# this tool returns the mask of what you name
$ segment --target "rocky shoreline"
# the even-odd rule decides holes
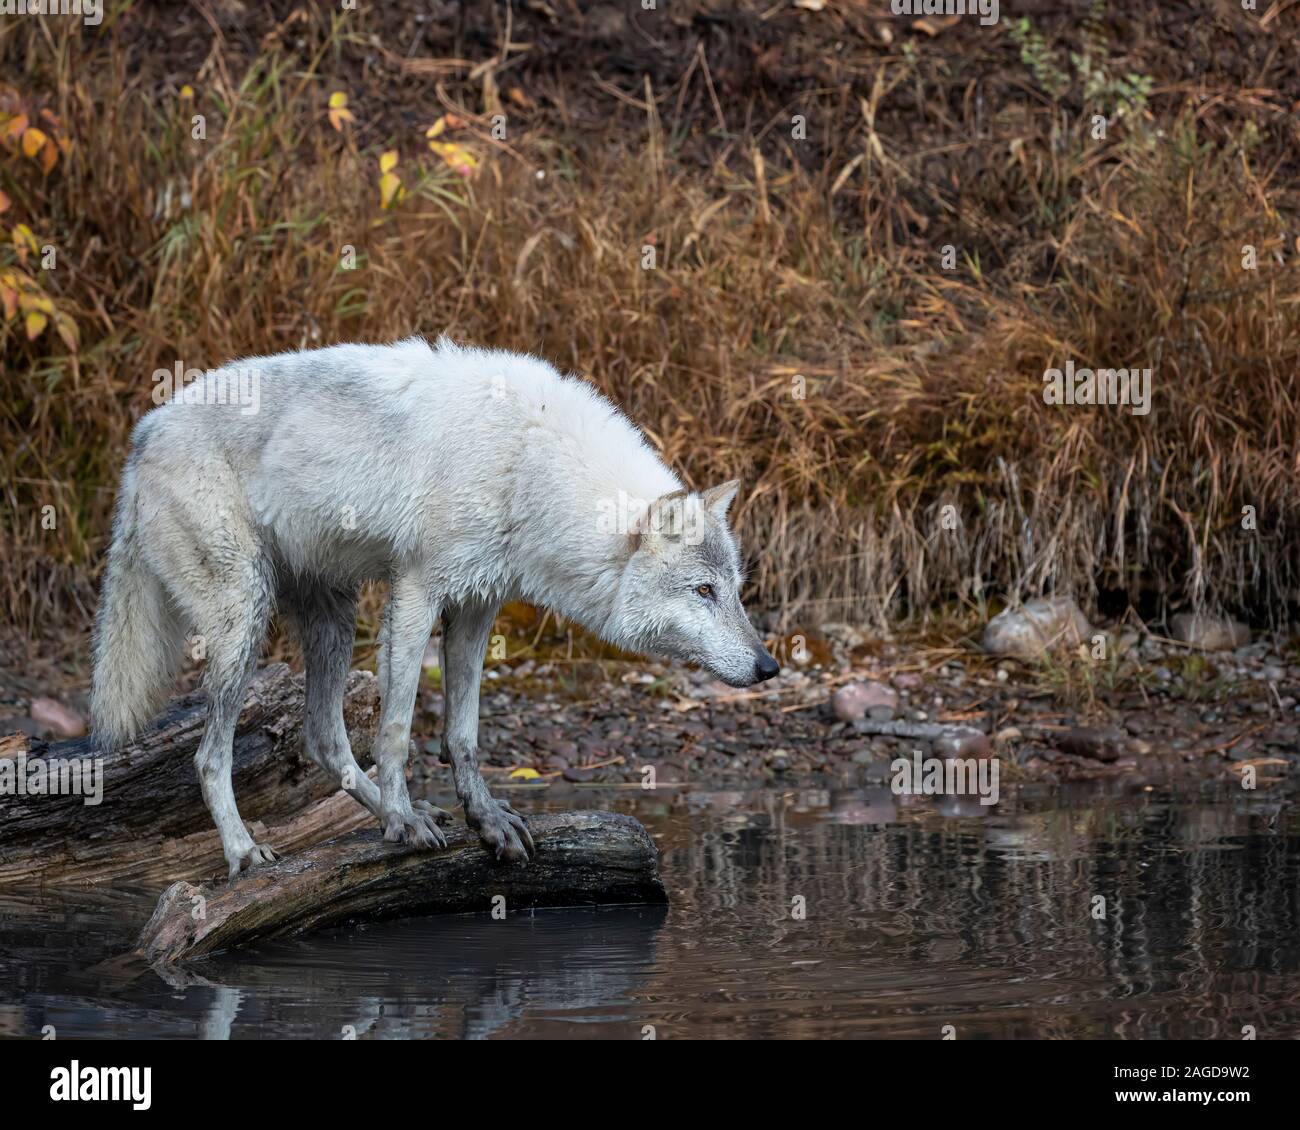
[[[890,762],[899,756],[999,757],[1004,781],[1067,782],[1119,777],[1138,785],[1185,779],[1221,779],[1236,783],[1248,765],[1261,789],[1300,772],[1300,662],[1283,656],[1280,643],[1266,640],[1219,652],[1136,632],[1103,664],[1077,654],[1028,660],[993,655],[971,646],[924,647],[905,641],[874,644],[852,629],[829,625],[810,652],[822,655],[821,663],[789,663],[779,678],[757,690],[738,691],[678,665],[637,664],[619,676],[585,677],[574,690],[557,690],[564,666],[546,663],[496,668],[484,684],[480,738],[482,763],[495,779],[556,786],[637,785],[652,766],[656,782],[780,782],[818,773],[859,782],[886,779]],[[416,778],[441,777],[437,740],[442,695],[426,691],[417,718]]]
[[[987,624],[982,637],[874,639],[846,624],[779,639],[783,673],[757,689],[735,690],[680,664],[585,658],[540,658],[494,664],[484,675],[479,760],[495,783],[564,789],[588,786],[639,787],[650,768],[656,784],[780,784],[814,776],[853,785],[887,780],[890,762],[899,757],[998,758],[1002,781],[1057,783],[1117,778],[1135,786],[1194,779],[1239,783],[1244,770],[1264,789],[1300,774],[1300,658],[1283,639],[1261,638],[1247,644],[1248,630],[1230,622],[1171,623],[1170,638],[1132,628],[1093,629],[1068,602],[1029,602],[1018,621],[1004,613]],[[0,728],[47,738],[70,737],[84,717],[85,691],[76,677],[59,686],[53,672],[28,671],[6,683]],[[434,645],[413,726],[412,778],[446,783],[439,754],[442,702]]]

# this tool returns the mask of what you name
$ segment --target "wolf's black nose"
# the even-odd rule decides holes
[[[771,655],[765,652],[755,661],[755,681],[760,682],[768,680],[776,676],[780,670],[779,665]]]

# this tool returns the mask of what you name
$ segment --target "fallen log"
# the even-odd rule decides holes
[[[879,721],[866,718],[853,722],[855,733],[871,736],[890,736],[929,741],[951,735],[956,731],[971,732],[971,727],[960,727],[939,723],[922,723],[899,720]]]
[[[100,751],[92,737],[50,744],[15,733],[0,740],[0,887],[33,880],[44,884],[93,883],[124,879],[161,881],[202,875],[221,866],[219,843],[201,795],[193,760],[207,712],[203,694],[182,695],[134,741],[119,751]],[[251,682],[236,730],[233,761],[234,788],[241,813],[249,823],[269,825],[268,837],[288,851],[369,820],[369,815],[307,758],[302,746],[303,681],[283,664],[272,664]],[[358,758],[368,755],[378,714],[377,680],[368,672],[353,672],[348,679],[344,709],[345,723]],[[29,791],[39,763],[51,781],[62,766],[79,770],[83,788],[61,791]],[[100,793],[99,803],[89,803],[87,782],[93,775]]]
[[[629,815],[590,811],[533,816],[529,825],[538,851],[526,865],[501,864],[464,825],[448,829],[448,847],[432,851],[383,842],[376,830],[364,830],[340,837],[240,875],[233,883],[206,885],[178,882],[167,888],[140,936],[135,956],[160,969],[260,940],[315,930],[350,922],[439,913],[503,910],[508,913],[527,908],[629,903],[664,904],[667,900],[657,867],[658,851],[644,827]]]

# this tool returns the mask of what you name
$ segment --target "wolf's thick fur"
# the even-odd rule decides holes
[[[116,747],[136,733],[165,699],[186,639],[202,641],[210,712],[195,763],[232,874],[275,855],[251,839],[235,808],[230,768],[234,724],[274,606],[289,615],[301,637],[307,674],[305,739],[309,754],[380,820],[386,837],[432,846],[444,842],[434,809],[408,798],[404,772],[423,651],[440,614],[443,621],[445,728],[442,741],[468,821],[500,858],[524,859],[533,847],[524,819],[489,794],[475,763],[479,680],[490,628],[501,602],[516,597],[552,608],[622,648],[695,660],[734,685],[748,685],[777,671],[741,608],[739,554],[724,519],[737,484],[689,495],[629,422],[589,386],[529,356],[410,340],[387,346],[349,345],[242,361],[237,369],[257,382],[257,403],[229,403],[220,395],[177,396],[139,421],[122,480],[96,632],[92,714],[100,744]],[[342,723],[342,694],[351,658],[358,588],[369,578],[390,583],[380,649],[381,718],[374,751],[378,788],[358,769]],[[233,367],[199,377],[211,391],[230,386]]]

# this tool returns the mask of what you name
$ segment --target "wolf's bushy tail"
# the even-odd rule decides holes
[[[136,520],[133,476],[125,476],[114,525],[114,530],[95,626],[91,710],[93,730],[101,750],[116,749],[136,735],[147,721],[159,711],[167,699],[180,662],[183,637],[162,582],[140,554]]]

